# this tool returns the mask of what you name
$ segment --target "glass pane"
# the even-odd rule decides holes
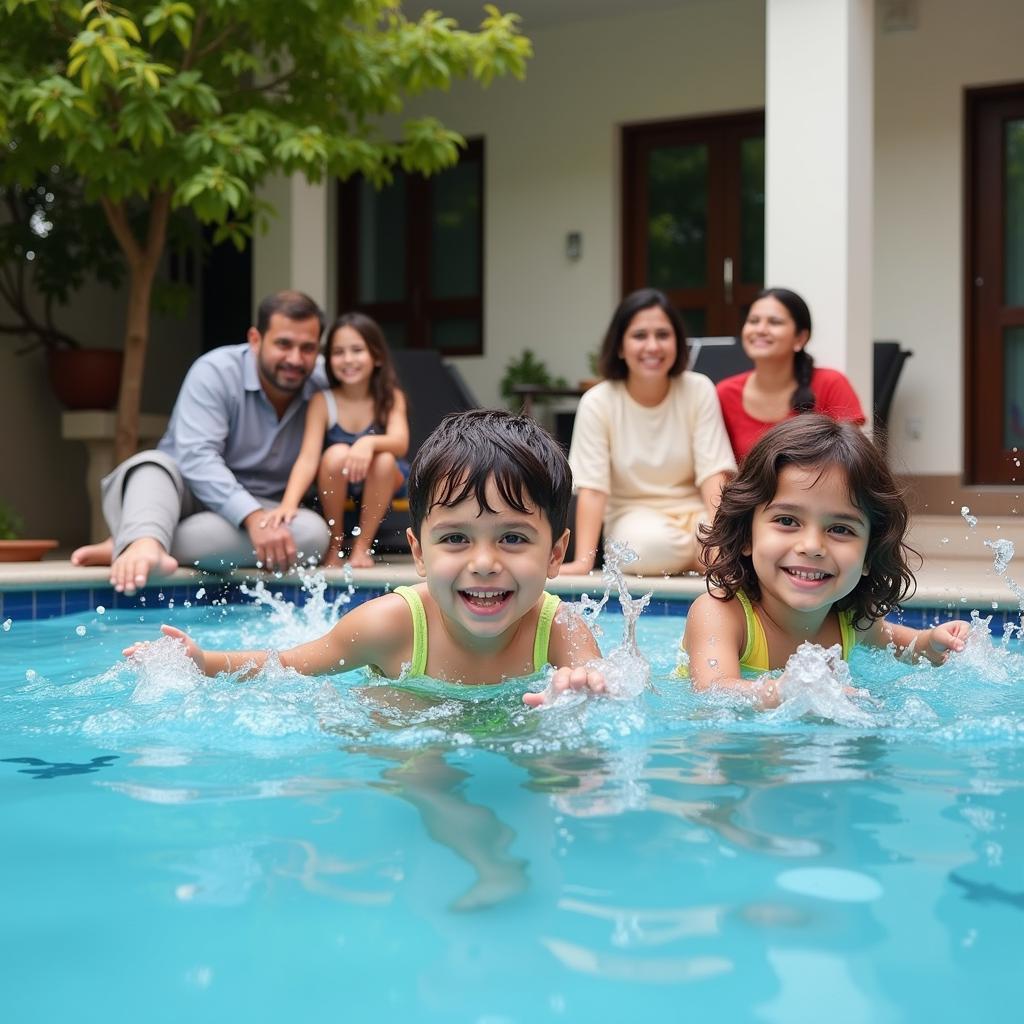
[[[460,351],[475,352],[481,350],[481,321],[475,317],[453,317],[435,320],[431,327],[431,348],[453,352]]]
[[[481,288],[480,248],[481,168],[478,161],[464,160],[454,167],[439,174],[433,179],[431,221],[431,295],[435,298],[462,298],[479,296]]]
[[[695,144],[662,148],[651,151],[648,168],[647,276],[649,285],[663,290],[705,286],[707,261],[708,150],[706,145]]]
[[[681,310],[688,338],[702,337],[706,335],[706,310],[702,308],[700,309],[687,309]]]
[[[1024,120],[1006,121],[1005,130],[1005,291],[1005,305],[1017,306],[1024,305]]]
[[[398,171],[393,182],[379,191],[364,179],[359,182],[359,304],[404,300],[406,291],[405,268],[406,178],[404,173]]]
[[[741,248],[739,279],[741,283],[763,286],[764,280],[765,157],[765,142],[763,137],[743,139],[740,146],[741,174],[740,218]]]
[[[402,349],[408,347],[407,332],[407,326],[405,321],[394,321],[380,320],[379,324],[384,334],[389,347],[393,349]]]
[[[1004,329],[1004,433],[1003,450],[1024,449],[1024,327],[1013,327]]]

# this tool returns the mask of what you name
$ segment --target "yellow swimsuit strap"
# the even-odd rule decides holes
[[[535,637],[533,660],[533,672],[538,672],[549,663],[548,652],[552,622],[561,600],[557,595],[545,592],[537,626]]]
[[[397,586],[393,592],[401,596],[409,606],[413,623],[413,639],[411,663],[408,674],[413,677],[423,677],[426,673],[428,646],[426,613],[420,595],[413,587],[405,586]]]
[[[428,637],[426,613],[420,595],[412,586],[398,586],[393,591],[402,597],[409,606],[413,622],[413,639],[411,663],[408,674],[413,677],[421,677],[426,675],[428,652]],[[545,592],[536,630],[533,656],[535,673],[548,664],[548,652],[552,623],[561,599],[556,595]]]
[[[762,624],[748,597],[741,591],[737,591],[736,597],[744,611],[746,631],[746,642],[740,658],[741,667],[752,671],[761,672],[769,672],[769,661],[766,635]],[[853,611],[848,609],[837,613],[841,636],[841,651],[843,660],[849,660],[857,641],[856,631],[853,625]]]
[[[746,594],[741,591],[736,591],[736,597],[744,612],[746,636],[745,644],[740,656],[740,668],[758,672],[769,672],[769,661],[767,639],[763,627]]]

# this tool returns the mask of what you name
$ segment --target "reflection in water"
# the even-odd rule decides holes
[[[93,773],[111,765],[118,759],[117,755],[96,756],[87,762],[52,762],[33,757],[4,758],[0,760],[6,763],[30,765],[29,768],[19,769],[20,773],[31,775],[36,779],[53,779],[73,775]]]

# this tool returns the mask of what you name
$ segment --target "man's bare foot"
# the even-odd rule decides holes
[[[375,565],[375,561],[369,549],[359,548],[354,547],[349,558],[349,565],[354,568],[370,568]]]
[[[109,536],[107,539],[99,543],[85,545],[78,548],[71,555],[71,563],[78,566],[100,566],[111,565],[113,558],[113,539]]]
[[[341,568],[345,565],[343,553],[339,549],[332,546],[328,551],[321,565],[322,568],[332,569],[337,568]]]
[[[111,568],[110,581],[116,591],[131,595],[138,589],[144,587],[150,574],[169,575],[178,568],[178,562],[166,552],[159,542],[151,538],[142,538],[131,543],[114,561]]]

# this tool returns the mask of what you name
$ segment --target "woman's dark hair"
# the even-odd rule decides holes
[[[619,352],[629,325],[636,314],[648,308],[657,307],[663,311],[671,322],[675,334],[677,351],[675,360],[669,371],[669,377],[679,376],[688,364],[688,349],[685,326],[681,313],[671,304],[665,294],[653,287],[632,292],[622,300],[613,315],[602,344],[598,359],[598,370],[604,378],[611,380],[627,379],[628,367]]]
[[[423,443],[412,462],[408,484],[410,516],[414,535],[419,538],[423,520],[435,506],[453,507],[473,495],[482,511],[495,512],[486,502],[486,485],[492,477],[504,503],[522,513],[529,512],[527,500],[544,514],[551,526],[553,542],[565,532],[572,484],[570,468],[561,446],[532,419],[499,410],[480,409],[447,415]]]
[[[852,503],[866,515],[870,526],[865,566],[868,570],[851,593],[836,603],[837,610],[853,609],[855,625],[861,629],[884,616],[916,587],[908,562],[908,556],[920,557],[904,543],[910,517],[903,496],[879,449],[856,426],[815,413],[783,421],[766,432],[744,459],[738,475],[725,485],[712,525],[701,527],[702,559],[706,568],[708,591],[720,599],[731,599],[740,589],[755,602],[762,596],[751,555],[745,554],[752,542],[752,523],[756,509],[774,500],[781,472],[787,465],[820,470],[838,466],[846,475]]]
[[[794,353],[794,371],[797,384],[790,401],[791,407],[798,413],[814,412],[817,397],[810,386],[815,362],[804,346],[800,351]],[[794,291],[784,288],[773,287],[764,289],[755,297],[754,302],[764,298],[773,298],[784,306],[794,322],[797,333],[806,331],[809,339],[812,331],[812,323],[809,308],[803,298]]]
[[[346,326],[352,328],[362,337],[375,364],[369,385],[374,404],[374,424],[379,429],[385,429],[389,415],[394,405],[395,392],[397,388],[397,379],[392,358],[383,331],[376,321],[364,314],[357,312],[349,312],[338,317],[328,330],[324,350],[326,375],[332,386],[339,386],[340,382],[332,370],[330,361],[331,347],[336,332]]]

